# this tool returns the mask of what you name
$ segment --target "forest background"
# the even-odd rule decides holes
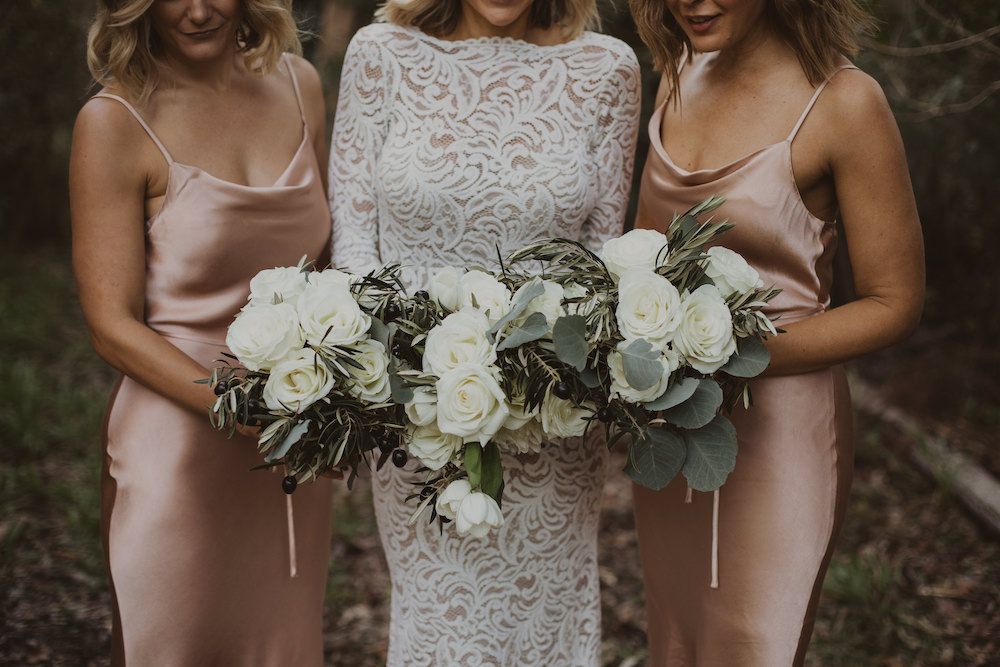
[[[1000,534],[963,508],[950,470],[918,471],[912,462],[929,443],[945,446],[1000,478],[1000,229],[993,197],[1000,166],[1000,3],[977,0],[874,0],[868,4],[882,28],[856,60],[884,87],[903,133],[927,249],[928,290],[923,323],[915,336],[904,344],[850,364],[857,417],[856,477],[848,520],[824,586],[824,597],[809,665],[983,665],[1000,663]],[[94,6],[92,0],[2,0],[0,10],[0,274],[0,665],[101,665],[107,662],[110,621],[106,580],[98,535],[99,422],[115,374],[91,351],[72,282],[67,192],[67,159],[75,114],[94,90],[85,66],[85,37]],[[366,489],[338,493],[325,623],[327,665],[384,665],[388,584]],[[604,664],[628,667],[643,664],[645,623],[628,488],[623,475],[613,475],[606,494],[601,533]],[[354,31],[371,20],[374,0],[295,0],[296,13],[306,33],[306,55],[322,73],[331,127],[343,54]],[[626,0],[601,3],[605,30],[632,44],[644,67],[645,105],[636,172],[643,165],[647,143],[645,129],[657,76],[628,16]]]

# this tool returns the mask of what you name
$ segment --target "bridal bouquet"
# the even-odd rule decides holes
[[[211,379],[218,397],[212,409],[212,421],[216,428],[234,430],[239,423],[259,426],[258,449],[264,456],[264,467],[283,465],[286,471],[282,489],[291,494],[299,481],[306,481],[328,471],[350,469],[349,486],[373,450],[379,447],[381,464],[397,450],[401,426],[397,408],[390,399],[388,329],[383,321],[394,317],[401,288],[394,265],[363,277],[331,269],[319,271],[303,264],[260,271],[251,281],[249,301],[228,328],[226,343],[237,363],[214,369]]]
[[[410,500],[420,498],[413,519],[430,506],[432,520],[455,521],[459,534],[484,535],[503,522],[501,508],[503,485],[501,452],[522,453],[537,451],[546,439],[581,436],[596,422],[604,424],[609,448],[622,439],[628,442],[629,462],[625,470],[634,481],[654,489],[662,488],[681,472],[694,490],[712,490],[721,486],[736,462],[736,431],[719,410],[749,399],[747,380],[763,371],[770,360],[761,336],[777,331],[761,309],[779,290],[762,288],[757,273],[736,253],[721,247],[704,248],[731,227],[726,221],[698,221],[724,201],[713,197],[673,221],[667,234],[637,229],[606,243],[599,257],[575,242],[558,239],[536,242],[511,254],[497,273],[447,268],[435,274],[427,291],[417,293],[401,307],[405,315],[395,324],[393,352],[400,359],[393,373],[393,400],[406,406],[405,448],[421,462],[427,474]]]
[[[652,230],[633,230],[605,244],[599,258],[576,243],[559,240],[538,242],[516,252],[509,258],[510,263],[540,262],[549,280],[564,284],[585,284],[588,307],[583,314],[561,318],[555,348],[558,358],[577,372],[564,375],[575,403],[598,405],[595,416],[605,427],[609,448],[621,440],[628,443],[628,461],[625,470],[632,480],[651,489],[662,489],[680,472],[693,490],[708,491],[720,488],[736,464],[736,432],[724,414],[740,400],[750,406],[748,380],[765,370],[770,359],[762,336],[779,332],[761,309],[781,290],[763,287],[758,274],[739,254],[720,246],[708,247],[733,226],[723,219],[700,222],[698,218],[716,209],[725,200],[713,196],[672,221],[666,235]]]

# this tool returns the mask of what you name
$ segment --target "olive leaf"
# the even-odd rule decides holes
[[[520,293],[516,302],[512,304],[510,311],[495,323],[488,331],[488,335],[493,336],[509,323],[516,319],[527,307],[533,299],[544,294],[545,291],[544,284],[541,279],[536,277],[524,284],[521,289]]]
[[[272,449],[265,457],[265,462],[272,463],[279,460],[286,455],[292,446],[299,441],[308,430],[311,420],[304,420],[291,428],[283,440]]]

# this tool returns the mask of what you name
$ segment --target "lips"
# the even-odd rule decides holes
[[[186,37],[193,39],[204,39],[209,38],[215,35],[219,28],[217,27],[209,29],[195,32],[184,33]]]
[[[703,16],[686,16],[685,20],[694,32],[702,32],[707,30],[715,23],[719,16],[720,15],[707,15]]]

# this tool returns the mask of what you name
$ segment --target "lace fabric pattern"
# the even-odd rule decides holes
[[[534,240],[554,236],[577,239],[596,251],[606,239],[620,234],[629,194],[641,96],[638,64],[631,49],[620,40],[590,32],[561,45],[541,46],[501,37],[449,42],[409,28],[376,23],[359,31],[350,44],[343,68],[330,163],[334,266],[361,273],[387,262],[400,262],[408,289],[421,289],[437,269],[447,266],[495,268],[497,256]],[[414,505],[403,502],[419,481],[414,460],[403,470],[389,467],[374,475],[375,509],[393,584],[388,665],[544,665],[589,666],[599,664],[600,605],[596,544],[597,521],[607,458],[601,437],[550,442],[536,455],[505,455],[504,526],[483,539],[459,538],[449,526],[442,534],[425,520],[407,526]]]

